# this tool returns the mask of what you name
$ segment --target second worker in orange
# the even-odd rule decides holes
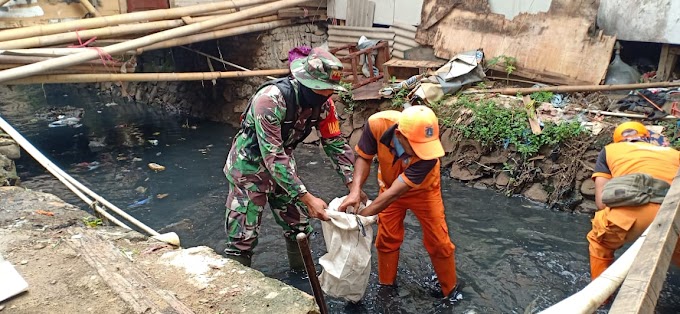
[[[376,154],[379,163],[378,172],[379,196],[368,206],[357,214],[366,216],[379,215],[376,245],[378,253],[378,273],[380,285],[395,285],[401,244],[404,238],[404,220],[407,209],[411,210],[421,224],[424,245],[429,255],[441,287],[441,291],[445,297],[457,297],[460,286],[456,276],[455,245],[451,242],[445,217],[445,211],[441,194],[439,158],[445,154],[440,141],[438,119],[432,110],[425,106],[412,106],[401,112],[391,110],[379,112],[370,116],[359,141],[355,148],[358,155],[355,162],[354,179],[351,191],[360,191],[370,173],[371,162]],[[340,207],[339,211],[345,211],[348,207],[359,208],[360,198],[359,193],[350,193]]]

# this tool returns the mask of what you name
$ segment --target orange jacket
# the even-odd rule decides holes
[[[433,192],[440,193],[440,163],[438,159],[430,172],[426,175],[422,182],[416,183],[409,179],[409,167],[422,160],[415,156],[409,156],[407,163],[403,159],[398,160],[394,152],[393,140],[394,134],[401,112],[390,110],[375,113],[367,120],[367,128],[365,129],[359,144],[356,145],[355,149],[358,154],[365,159],[372,160],[375,155],[377,155],[379,164],[378,179],[381,193],[389,188],[396,179],[400,178],[412,188],[401,198],[419,195],[424,192]],[[377,144],[376,154],[368,153],[362,150],[360,146],[364,143],[369,142],[365,138],[371,138],[370,142]]]
[[[663,180],[671,184],[680,166],[680,152],[668,147],[663,147],[644,142],[620,142],[607,145],[600,154],[592,178],[601,177],[609,179],[629,174],[638,173],[648,174],[657,179]],[[628,206],[616,207],[615,210],[608,211],[607,219],[625,230],[630,230],[636,221],[645,228],[653,220],[660,205],[656,203],[649,203],[641,206]]]

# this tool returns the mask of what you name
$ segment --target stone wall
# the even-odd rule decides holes
[[[19,184],[19,178],[16,172],[16,167],[14,161],[20,158],[20,147],[10,136],[0,131],[0,186],[11,186]]]
[[[280,69],[288,67],[288,51],[297,46],[320,46],[325,42],[327,37],[325,26],[320,24],[302,24],[278,28],[264,32],[248,34],[193,44],[187,48],[177,48],[147,52],[138,58],[138,72],[204,72],[215,71],[231,71],[240,70],[213,59],[210,59],[194,52],[198,51],[252,70],[265,69]],[[97,85],[101,92],[116,99],[133,101],[163,108],[169,112],[185,113],[194,117],[223,122],[234,122],[246,106],[249,98],[260,84],[268,80],[265,76],[239,79],[224,79],[212,81],[174,82],[154,82],[102,83]]]

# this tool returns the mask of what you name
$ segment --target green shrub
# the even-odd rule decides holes
[[[499,107],[493,100],[483,100],[477,103],[470,101],[470,99],[460,97],[457,103],[472,110],[474,118],[470,124],[453,126],[467,138],[479,141],[481,145],[489,147],[507,147],[513,144],[524,159],[535,155],[545,145],[552,146],[579,135],[585,131],[578,122],[564,122],[557,124],[550,122],[545,123],[541,134],[537,135],[533,134],[528,124],[528,117],[523,108],[511,109]]]

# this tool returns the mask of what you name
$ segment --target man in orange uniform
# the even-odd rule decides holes
[[[604,147],[598,157],[592,177],[595,181],[595,199],[598,209],[592,222],[592,230],[588,233],[591,273],[591,279],[594,280],[614,262],[614,252],[625,244],[636,240],[653,221],[660,207],[659,203],[651,203],[635,206],[622,206],[611,208],[603,202],[603,192],[607,183],[613,178],[639,173],[646,174],[670,184],[680,167],[680,152],[668,147],[663,147],[650,143],[650,133],[640,122],[624,122],[616,128],[613,135],[614,142]],[[680,251],[677,245],[672,259],[675,264],[680,264]]]
[[[430,257],[439,281],[443,295],[457,297],[458,283],[456,274],[454,253],[455,247],[449,237],[445,216],[440,183],[440,163],[438,158],[445,154],[439,138],[438,119],[430,108],[423,106],[412,106],[401,112],[390,110],[380,112],[370,116],[361,137],[355,148],[358,155],[355,162],[354,178],[352,190],[338,210],[345,211],[348,207],[359,208],[360,202],[360,194],[355,192],[360,191],[370,172],[371,163],[376,154],[379,162],[378,181],[380,188],[379,196],[368,206],[357,214],[367,216],[379,214],[378,232],[375,244],[378,252],[378,272],[380,285],[394,285],[396,281],[399,252],[404,236],[404,220],[407,209],[411,209],[421,224],[423,232],[423,242]]]

